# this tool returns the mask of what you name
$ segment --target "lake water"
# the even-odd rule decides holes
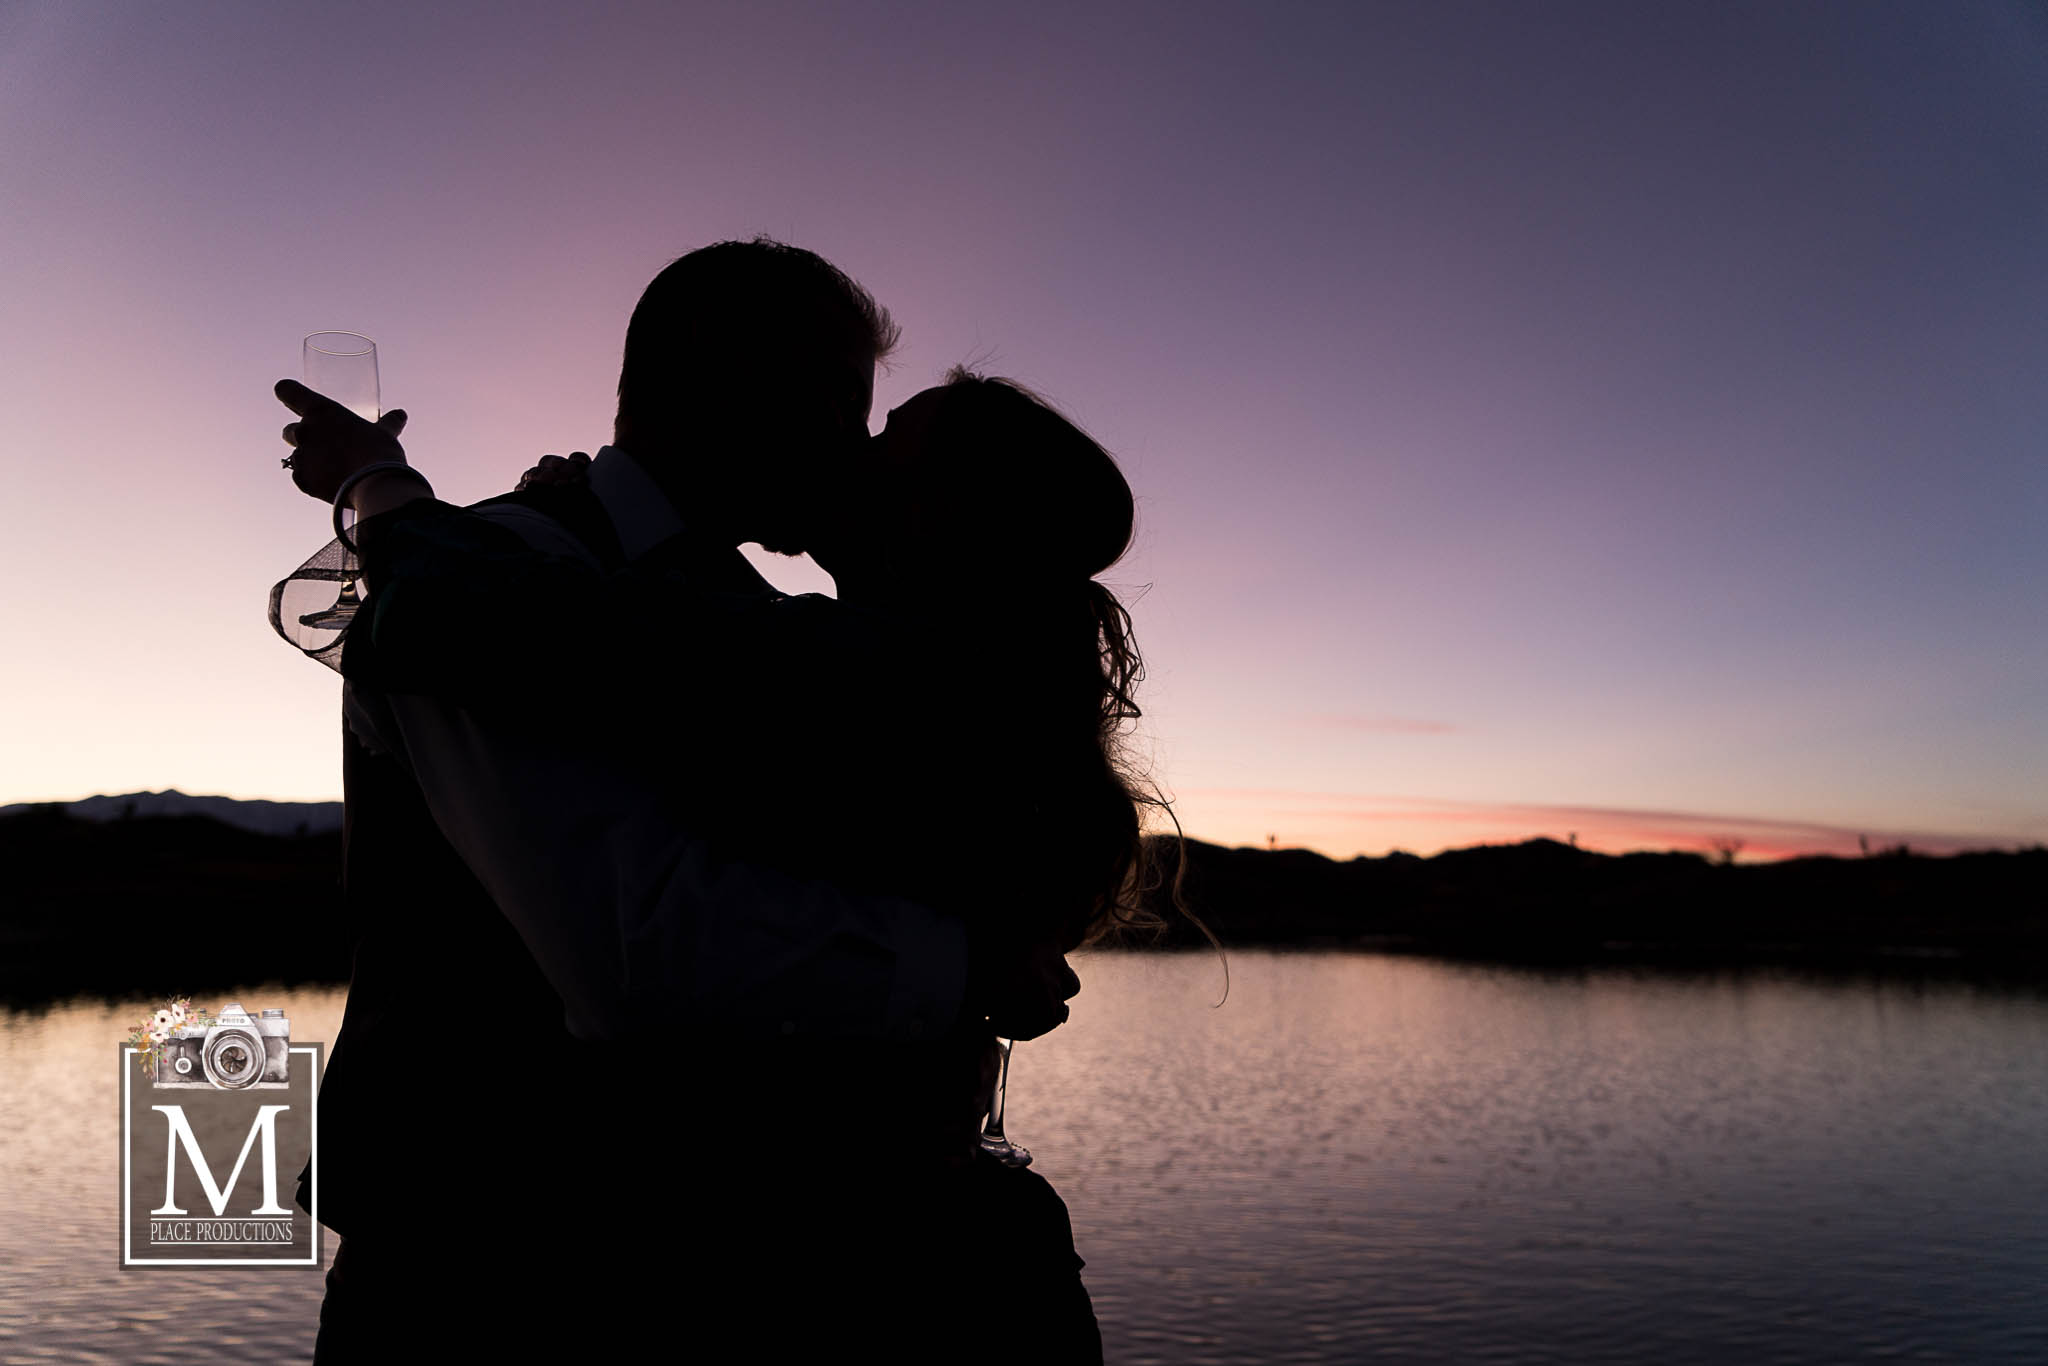
[[[1771,973],[1682,978],[1615,971],[1542,973],[1373,955],[1233,953],[1230,1000],[1213,1010],[1222,972],[1208,954],[1084,955],[1073,1024],[1016,1050],[1010,1127],[1069,1202],[1111,1363],[1473,1362],[1644,1363],[2040,1362],[2048,1359],[2048,998],[1966,986],[1802,979]],[[227,1269],[202,1274],[119,1269],[115,1045],[146,1006],[80,1003],[0,1018],[0,1363],[298,1361],[309,1354],[321,1286],[316,1272]],[[256,988],[219,997],[288,1008],[296,1040],[333,1040],[343,993]]]

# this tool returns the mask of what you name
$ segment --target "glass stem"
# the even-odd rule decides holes
[[[1008,1071],[1014,1041],[998,1037],[995,1041],[999,1052],[999,1070],[993,1094],[991,1107],[983,1132],[984,1141],[994,1144],[1006,1143],[1004,1132],[1004,1113]]]
[[[1033,1159],[1029,1150],[1008,1140],[1005,1131],[1005,1110],[1008,1072],[1013,1046],[1013,1040],[998,1037],[995,1041],[1000,1053],[999,1068],[989,1113],[980,1142],[983,1151],[1011,1168],[1027,1167]]]

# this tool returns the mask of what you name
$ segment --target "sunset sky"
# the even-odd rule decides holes
[[[971,360],[1044,391],[1119,457],[1141,499],[1137,550],[1104,578],[1129,592],[1149,665],[1143,743],[1189,834],[1223,842],[1301,844],[1341,856],[1573,834],[1586,846],[1854,852],[1858,836],[1939,850],[2048,840],[2048,9],[2033,3],[1567,4],[112,4],[0,3],[0,402],[9,418],[0,524],[0,803],[159,788],[275,799],[340,795],[339,678],[278,642],[263,619],[267,588],[326,540],[326,512],[289,485],[271,382],[296,373],[305,332],[350,328],[380,342],[385,403],[408,409],[410,455],[457,502],[501,492],[536,456],[605,442],[624,323],[641,287],[673,255],[761,231],[819,251],[868,285],[904,326],[906,345],[879,384],[873,418]],[[805,591],[826,580],[786,560],[770,576]],[[933,695],[979,725],[973,691]],[[1001,823],[1002,775],[986,774],[990,823]],[[933,573],[975,576],[971,547]]]

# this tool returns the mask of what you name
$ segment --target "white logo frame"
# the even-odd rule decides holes
[[[311,1224],[310,1256],[305,1258],[199,1258],[135,1257],[132,1247],[133,1232],[131,1123],[133,1082],[140,1070],[134,1056],[142,1050],[128,1046],[122,1048],[123,1076],[121,1095],[121,1267],[170,1266],[194,1270],[217,1266],[319,1267],[323,1260],[324,1230],[318,1219],[320,1166],[318,1156],[319,1044],[289,1044],[288,1053],[308,1055],[309,1102],[308,1115],[312,1214],[306,1215]]]

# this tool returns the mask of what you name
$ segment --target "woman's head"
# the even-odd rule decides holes
[[[833,573],[910,585],[929,580],[937,567],[968,557],[980,583],[1039,585],[1086,580],[1114,565],[1131,543],[1134,514],[1132,492],[1113,459],[1092,438],[1033,393],[1014,382],[954,369],[945,384],[922,391],[890,412],[884,431],[873,439],[864,459],[845,471],[847,486],[835,492],[837,514],[816,555]]]
[[[1143,673],[1128,614],[1113,591],[1096,579],[1128,551],[1134,532],[1134,495],[1112,457],[1082,430],[1021,384],[956,369],[943,385],[923,391],[895,409],[838,501],[835,529],[814,553],[850,597],[873,592],[916,607],[939,657],[972,677],[958,678],[984,710],[987,758],[1008,795],[1003,820],[1032,845],[1030,857],[1069,944],[1122,927],[1158,924],[1138,903],[1137,874],[1144,861],[1140,807],[1164,804],[1134,776],[1124,751],[1126,723],[1139,715],[1134,693]]]

